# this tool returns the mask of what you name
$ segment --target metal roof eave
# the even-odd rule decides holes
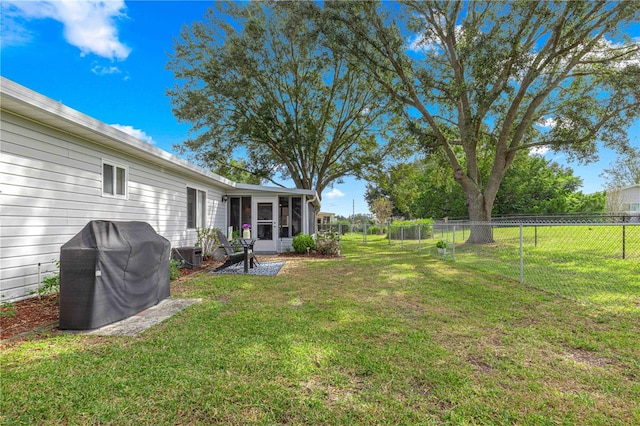
[[[315,190],[300,189],[294,188],[277,187],[273,186],[267,186],[248,184],[236,183],[235,190],[241,190],[254,192],[256,191],[276,193],[285,194],[290,194],[305,195],[313,197],[317,197],[317,194]]]
[[[228,190],[236,188],[236,183],[224,177],[218,175],[138,139],[124,132],[18,84],[0,75],[0,105],[3,110],[23,117],[27,119],[80,138],[145,160],[163,167],[190,175],[195,177],[213,180],[216,185]]]

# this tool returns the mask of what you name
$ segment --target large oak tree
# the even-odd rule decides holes
[[[441,150],[450,164],[454,178],[464,191],[470,219],[478,223],[489,221],[499,187],[518,152],[544,146],[584,162],[597,159],[597,142],[620,151],[629,149],[626,129],[638,116],[640,108],[640,63],[639,44],[624,36],[625,26],[640,19],[640,2],[543,1],[481,2],[448,1],[409,1],[400,3],[356,2],[328,2],[325,6],[324,29],[351,58],[365,68],[370,78],[383,85],[390,97],[404,104],[404,113],[409,126],[426,151]],[[480,169],[482,143],[493,144],[490,173],[484,179]],[[476,226],[471,233],[469,242],[483,243],[492,241],[490,227]],[[462,156],[456,149],[462,147]]]
[[[392,114],[392,104],[357,62],[349,61],[346,53],[332,47],[316,26],[317,22],[304,4],[284,2],[251,2],[246,4],[224,3],[209,11],[204,22],[195,22],[182,30],[168,65],[175,75],[177,83],[169,92],[177,118],[192,124],[192,137],[180,147],[199,163],[217,170],[241,166],[252,175],[280,184],[279,179],[291,179],[297,188],[316,190],[318,194],[347,175],[360,176],[364,168],[377,164],[382,160],[396,114]]]

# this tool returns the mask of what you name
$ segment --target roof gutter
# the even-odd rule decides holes
[[[318,207],[314,210],[317,214],[320,210],[320,201],[318,198],[317,192],[315,192],[313,196],[313,198],[307,200],[307,203],[315,203],[314,206],[314,207]]]

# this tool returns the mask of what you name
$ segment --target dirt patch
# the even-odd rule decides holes
[[[591,352],[579,349],[571,348],[567,350],[568,358],[573,360],[573,361],[589,365],[591,366],[603,368],[612,363],[609,359],[599,357],[592,353]]]
[[[2,314],[0,317],[0,341],[29,331],[52,323],[52,329],[59,318],[58,294],[38,298],[36,297],[12,303],[4,304],[2,308]]]
[[[478,371],[486,374],[490,373],[493,369],[492,367],[481,358],[477,356],[470,356],[468,357],[467,358],[467,362],[471,365]]]

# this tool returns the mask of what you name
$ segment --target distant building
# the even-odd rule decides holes
[[[336,217],[335,213],[325,212],[318,212],[316,218],[317,216],[317,222],[319,225],[332,224],[336,223]]]
[[[640,184],[635,184],[630,186],[609,190],[607,193],[607,204],[606,208],[608,213],[637,216],[640,216]]]

